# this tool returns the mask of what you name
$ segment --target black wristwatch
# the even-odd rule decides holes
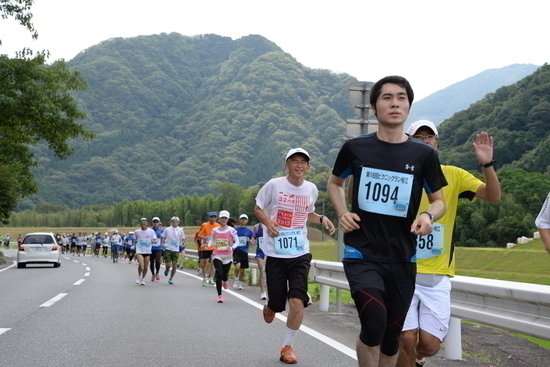
[[[419,213],[419,215],[423,214],[427,214],[429,216],[430,220],[430,222],[434,223],[433,222],[434,216],[430,213],[426,211]]]
[[[495,165],[496,161],[494,158],[493,160],[488,163],[485,164],[481,164],[480,162],[480,166],[486,168],[490,167]]]

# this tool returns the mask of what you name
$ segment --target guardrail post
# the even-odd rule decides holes
[[[252,268],[250,268],[251,272],[251,284],[254,285],[258,284],[258,269]]]
[[[453,360],[462,360],[461,330],[461,320],[453,317],[450,317],[449,331],[445,339],[445,347],[444,352],[445,358]]]
[[[329,301],[330,287],[326,285],[321,285],[320,290],[320,298],[319,307],[321,311],[328,311],[329,309]]]

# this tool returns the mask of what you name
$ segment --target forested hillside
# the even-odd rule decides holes
[[[216,35],[188,37],[173,33],[123,39],[117,38],[105,41],[82,52],[67,64],[73,69],[80,71],[88,82],[90,89],[76,95],[79,105],[88,114],[84,124],[98,135],[94,141],[79,141],[74,155],[63,162],[53,159],[40,146],[35,153],[42,158],[35,175],[40,185],[40,194],[23,202],[19,208],[32,207],[31,202],[48,202],[76,208],[82,205],[103,204],[142,199],[161,200],[184,194],[204,194],[212,192],[214,186],[221,182],[231,182],[247,187],[267,180],[282,169],[283,153],[291,147],[301,146],[311,152],[314,165],[332,164],[345,132],[345,119],[354,116],[346,96],[346,85],[355,79],[348,75],[305,67],[264,37],[253,35],[234,40]]]
[[[545,64],[531,75],[512,85],[500,88],[495,93],[491,93],[465,110],[458,112],[451,118],[443,122],[439,127],[441,147],[440,154],[441,160],[446,163],[456,165],[468,169],[477,169],[475,160],[471,159],[471,144],[476,133],[487,130],[495,138],[497,167],[506,169],[517,168],[532,172],[550,173],[550,65]]]

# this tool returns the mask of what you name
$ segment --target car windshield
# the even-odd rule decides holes
[[[43,235],[32,235],[24,238],[23,243],[24,244],[50,244],[54,243],[53,239],[51,236]]]

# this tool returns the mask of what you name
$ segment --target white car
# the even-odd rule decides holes
[[[22,268],[26,267],[26,264],[40,264],[51,263],[55,267],[61,266],[60,259],[61,252],[60,247],[56,242],[54,234],[50,232],[35,232],[26,234],[22,241],[18,246],[17,257],[17,264],[18,268]]]

